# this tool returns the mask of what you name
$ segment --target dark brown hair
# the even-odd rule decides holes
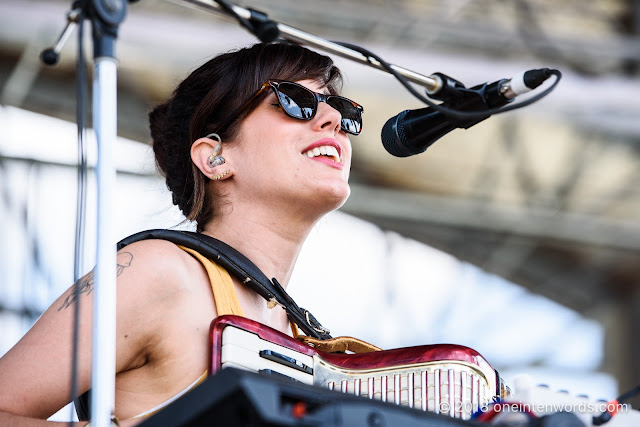
[[[250,99],[265,81],[272,79],[295,81],[307,79],[319,81],[334,94],[339,91],[342,80],[341,73],[330,58],[294,44],[282,43],[259,44],[217,56],[198,68],[179,84],[167,101],[159,105],[149,113],[150,127],[156,161],[161,172],[166,178],[167,187],[172,193],[173,203],[178,206],[188,219],[196,222],[198,232],[214,217],[213,198],[206,189],[207,179],[193,163],[190,156],[191,145],[199,138],[217,130],[221,124],[228,124],[220,135],[222,142],[232,140],[238,132],[240,123],[258,105],[257,100],[249,105],[235,117],[228,117]]]

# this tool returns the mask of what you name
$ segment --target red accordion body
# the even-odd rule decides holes
[[[294,380],[372,399],[376,399],[465,419],[508,392],[498,374],[480,354],[471,348],[450,344],[428,345],[357,354],[333,353],[322,352],[260,323],[238,316],[227,315],[216,318],[211,324],[211,357],[210,374],[214,374],[221,369],[231,367],[289,377]]]

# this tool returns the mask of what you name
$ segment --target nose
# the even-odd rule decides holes
[[[313,127],[317,130],[323,131],[330,130],[336,135],[341,130],[341,122],[342,116],[338,111],[325,102],[318,102],[318,110],[312,122]]]

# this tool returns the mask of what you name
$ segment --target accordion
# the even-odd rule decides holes
[[[212,322],[209,373],[213,375],[222,369],[230,367],[286,377],[292,380],[362,397],[388,402],[463,419],[469,419],[472,414],[492,403],[509,395],[509,390],[499,375],[479,353],[468,347],[449,344],[429,345],[353,354],[324,352],[259,323],[239,316],[225,315],[217,318]]]

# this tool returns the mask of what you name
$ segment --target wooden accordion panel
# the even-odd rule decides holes
[[[227,367],[231,367],[276,375],[346,393],[466,419],[504,393],[504,387],[496,372],[479,353],[467,347],[448,344],[420,346],[358,354],[324,353],[266,326],[245,318],[236,316],[220,316],[211,325],[211,375]]]

